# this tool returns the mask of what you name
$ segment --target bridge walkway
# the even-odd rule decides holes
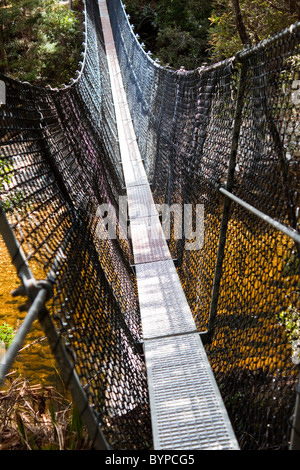
[[[127,194],[131,235],[139,298],[150,401],[154,449],[222,450],[239,448],[213,374],[201,339],[187,302],[162,229],[137,143],[124,88],[108,12],[106,0],[99,0],[99,5],[116,116],[122,164]]]

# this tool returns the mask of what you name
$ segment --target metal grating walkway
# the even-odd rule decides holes
[[[213,449],[226,450],[239,448],[198,332],[183,291],[165,239],[137,144],[124,89],[107,8],[106,0],[99,0],[99,5],[117,122],[122,163],[127,193],[131,235],[139,296],[147,371],[154,443],[154,449],[187,449],[208,450]]]

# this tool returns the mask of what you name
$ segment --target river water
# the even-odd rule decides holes
[[[16,360],[10,373],[12,377],[16,378],[19,375],[26,377],[32,385],[36,384],[49,385],[61,388],[62,384],[56,366],[55,360],[51,352],[46,339],[38,321],[35,321]],[[24,303],[24,299],[20,298],[12,298],[11,291],[15,289],[20,285],[20,281],[13,266],[2,237],[0,235],[0,327],[4,322],[17,331],[27,312],[20,312],[17,307]]]

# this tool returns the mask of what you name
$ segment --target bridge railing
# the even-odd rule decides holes
[[[120,234],[120,220],[128,214],[117,211],[116,238],[106,239],[102,236],[106,229],[105,214],[98,208],[106,204],[119,209],[119,196],[124,193],[124,179],[119,162],[120,158],[114,108],[112,99],[98,3],[88,1],[86,5],[83,61],[77,78],[70,84],[57,89],[38,88],[1,75],[0,144],[1,231],[21,281],[21,287],[14,293],[30,299],[28,313],[11,346],[1,361],[1,384],[34,320],[38,319],[44,329],[66,385],[72,390],[74,402],[88,427],[93,445],[99,449],[148,449],[152,444],[152,438],[146,372],[141,342],[141,326],[130,240]]]
[[[294,449],[299,423],[292,422],[299,376],[300,252],[299,214],[300,200],[299,182],[300,170],[299,140],[300,136],[299,118],[300,104],[299,46],[300,24],[296,24],[252,48],[246,49],[228,60],[192,71],[170,69],[162,66],[142,47],[126,13],[126,7],[118,0],[112,0],[109,5],[119,59],[138,142],[152,186],[155,202],[174,209],[189,204],[194,208],[194,228],[197,224],[196,205],[204,205],[203,243],[200,249],[187,250],[185,237],[176,237],[175,209],[169,243],[173,259],[177,260],[178,271],[199,331],[208,331],[207,352],[241,448],[250,449],[273,449],[290,447]]]

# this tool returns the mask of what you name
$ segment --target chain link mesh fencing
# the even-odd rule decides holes
[[[85,19],[84,53],[81,71],[73,83],[58,90],[39,88],[1,76],[1,83],[5,88],[6,102],[0,109],[1,132],[0,171],[1,202],[15,236],[36,279],[44,279],[45,275],[54,283],[54,294],[47,307],[61,338],[70,353],[83,389],[110,447],[120,449],[148,449],[152,441],[146,372],[141,344],[141,329],[135,277],[132,267],[132,251],[128,238],[121,236],[118,222],[116,239],[103,239],[99,234],[103,233],[105,217],[98,209],[101,204],[109,204],[117,208],[124,184],[121,168],[116,125],[98,6],[96,0],[86,3]]]
[[[117,0],[112,0],[109,5],[121,69],[139,145],[156,202],[173,207],[192,205],[195,231],[197,223],[196,206],[204,206],[204,237],[201,249],[187,250],[185,236],[176,238],[175,215],[171,224],[169,245],[173,258],[177,260],[178,272],[199,331],[208,331],[207,352],[241,449],[286,449],[289,445],[296,394],[295,389],[299,375],[299,291],[299,174],[300,170],[299,137],[299,78],[299,23],[255,47],[241,52],[229,60],[192,71],[182,69],[175,71],[163,66],[141,47],[123,5]]]

